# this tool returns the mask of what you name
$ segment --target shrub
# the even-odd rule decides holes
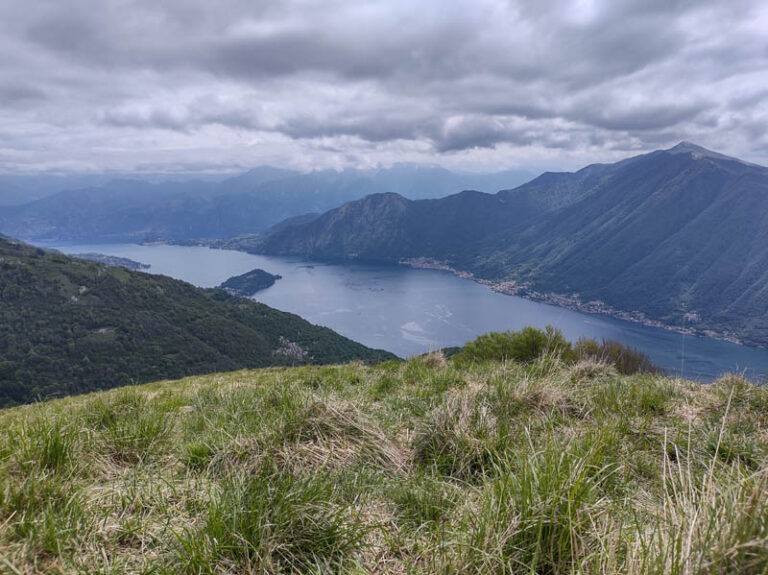
[[[659,374],[663,371],[654,364],[645,353],[614,340],[603,339],[600,343],[590,338],[581,338],[573,345],[567,341],[560,330],[549,325],[543,330],[528,326],[519,331],[493,332],[481,335],[471,342],[467,343],[453,358],[456,363],[463,365],[476,362],[493,361],[514,361],[524,363],[529,363],[544,357],[558,358],[569,363],[579,361],[613,365],[620,374],[627,375],[639,373]]]
[[[570,343],[565,339],[561,331],[549,325],[543,330],[528,326],[519,331],[493,332],[479,336],[473,341],[466,344],[461,352],[454,356],[455,361],[462,363],[467,363],[487,361],[508,361],[529,362],[545,355],[557,356],[566,359],[571,359],[573,354]]]
[[[573,350],[576,358],[580,360],[590,360],[613,365],[620,374],[627,375],[639,373],[649,373],[656,374],[662,371],[659,367],[655,366],[651,360],[645,353],[613,340],[604,339],[599,344],[595,339],[581,338],[576,342]]]

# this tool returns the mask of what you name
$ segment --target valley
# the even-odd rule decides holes
[[[562,329],[569,339],[575,340],[582,336],[617,340],[642,350],[669,372],[704,381],[711,381],[726,372],[744,372],[752,379],[761,380],[768,376],[768,351],[704,337],[691,336],[599,315],[582,313],[513,296],[496,293],[483,284],[463,279],[443,270],[412,269],[406,266],[347,262],[328,263],[295,257],[270,256],[196,246],[115,244],[54,246],[63,251],[98,251],[150,263],[150,272],[179,278],[201,287],[215,287],[229,277],[260,268],[283,277],[275,285],[257,293],[255,299],[277,309],[297,314],[315,324],[323,325],[367,346],[385,349],[401,357],[407,357],[442,347],[460,345],[482,333],[551,324]]]
[[[705,333],[755,346],[768,346],[768,183],[768,168],[750,164],[684,142],[672,148],[632,157],[613,164],[593,164],[573,173],[546,173],[520,187],[491,194],[464,192],[436,200],[412,201],[396,194],[377,194],[309,219],[286,223],[258,236],[248,236],[217,243],[221,247],[275,255],[293,255],[330,261],[360,261],[390,263],[415,260],[433,261],[518,294],[581,309],[602,311],[652,324]]]
[[[758,347],[768,347],[768,218],[768,169],[682,142],[676,146],[608,164],[592,164],[576,172],[548,172],[518,187],[491,194],[469,190],[438,198],[461,183],[493,184],[514,176],[510,173],[471,178],[434,168],[399,165],[385,170],[299,173],[265,166],[223,181],[151,184],[117,180],[92,189],[64,192],[6,210],[0,218],[0,228],[52,245],[54,237],[71,243],[116,242],[169,242],[181,245],[204,245],[268,255],[291,256],[330,262],[351,261],[444,268],[505,293],[582,312],[606,315],[644,325]]]
[[[768,575],[768,2],[757,0],[673,2],[488,0],[343,2],[307,1],[1,0],[0,5],[0,531],[1,575]]]

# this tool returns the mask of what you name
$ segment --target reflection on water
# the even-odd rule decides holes
[[[387,349],[401,356],[407,356],[446,346],[460,345],[484,332],[550,324],[561,329],[572,341],[582,336],[615,339],[647,352],[655,362],[672,373],[679,373],[683,367],[685,377],[709,380],[727,371],[746,372],[751,378],[764,379],[768,373],[768,351],[740,346],[706,338],[684,337],[676,333],[595,315],[585,314],[496,293],[481,285],[437,270],[417,270],[398,266],[334,265],[197,247],[108,244],[53,246],[67,253],[95,252],[125,257],[151,265],[150,271],[181,279],[202,287],[214,287],[233,275],[238,275],[257,267],[283,277],[275,285],[257,294],[255,299],[278,309],[295,313],[314,323],[327,326],[346,336],[372,347]]]

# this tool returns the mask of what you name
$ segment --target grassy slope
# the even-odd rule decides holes
[[[186,378],[11,409],[0,413],[0,567],[14,573],[239,573],[332,571],[415,573],[569,573],[674,573],[765,573],[768,568],[768,486],[766,474],[768,390],[729,377],[709,387],[656,376],[619,376],[609,367],[585,363],[569,367],[549,359],[526,366],[490,362],[461,369],[434,356],[370,367],[355,364],[326,367],[274,368]]]

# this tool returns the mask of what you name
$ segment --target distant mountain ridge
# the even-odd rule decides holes
[[[757,345],[768,346],[768,168],[746,163],[685,142],[676,147],[630,158],[614,164],[594,164],[573,173],[547,173],[519,187],[494,194],[464,193],[437,200],[412,201],[393,194],[372,196],[328,212],[311,220],[278,227],[261,237],[232,241],[223,245],[268,254],[297,255],[316,258],[395,262],[411,258],[430,258],[493,282],[507,282],[507,290],[516,293],[558,293],[576,302],[595,302],[593,306],[641,313],[671,326],[691,325],[701,333],[714,332]]]
[[[116,180],[80,189],[64,191],[21,205],[6,206],[0,213],[0,232],[32,241],[119,242],[137,242],[159,240],[183,240],[193,238],[224,238],[245,233],[260,232],[288,218],[315,212],[319,213],[374,193],[398,192],[415,199],[445,196],[470,187],[493,191],[528,178],[523,173],[510,171],[483,175],[457,174],[438,167],[400,164],[386,169],[334,171],[330,170],[302,173],[265,166],[222,181],[149,182],[136,180]],[[8,203],[18,203],[20,192],[17,186],[6,194]],[[0,204],[4,194],[0,186]]]

